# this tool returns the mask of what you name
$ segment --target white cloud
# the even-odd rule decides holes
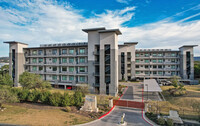
[[[132,0],[116,0],[117,2],[125,4],[127,4]]]
[[[30,1],[25,2],[23,1],[21,5],[18,0],[16,5],[22,6],[25,9],[19,10],[13,8],[9,8],[5,9],[0,7],[0,41],[5,41],[14,40],[23,42],[27,43],[31,46],[39,46],[39,44],[49,43],[66,42],[87,41],[87,34],[81,31],[82,28],[102,27],[113,28],[119,28],[122,32],[122,36],[119,36],[119,42],[128,41],[137,41],[139,42],[137,46],[139,48],[166,48],[177,49],[181,46],[185,44],[195,44],[200,45],[200,35],[199,37],[200,29],[200,22],[199,20],[187,23],[175,22],[170,22],[167,20],[162,21],[144,25],[139,27],[125,27],[121,25],[130,20],[134,15],[135,7],[128,7],[121,10],[107,10],[103,13],[99,14],[94,14],[94,16],[89,18],[83,17],[80,11],[75,9],[68,3],[60,5],[54,1],[39,0],[39,1],[30,2]],[[0,43],[0,56],[8,56],[8,45],[6,49],[4,44]],[[195,50],[195,55],[200,55],[200,49],[198,46]]]

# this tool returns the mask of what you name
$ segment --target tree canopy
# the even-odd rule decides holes
[[[51,86],[49,82],[47,81],[43,81],[40,76],[40,75],[35,74],[27,72],[24,72],[24,73],[20,75],[19,80],[19,82],[23,88],[30,89],[38,89],[36,88],[40,89],[51,88]]]
[[[11,77],[7,72],[6,74],[2,75],[0,75],[0,85],[6,85],[12,87],[13,85],[13,81]]]

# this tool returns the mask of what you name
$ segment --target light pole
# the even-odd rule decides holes
[[[148,84],[145,84],[146,87],[147,85],[147,101],[148,99]]]

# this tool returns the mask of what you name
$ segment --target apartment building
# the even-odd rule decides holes
[[[103,27],[101,28],[81,29],[88,34],[88,42],[65,43],[51,44],[42,44],[38,47],[30,47],[25,43],[13,41],[3,42],[9,44],[9,57],[10,61],[9,65],[10,73],[13,79],[15,86],[21,86],[18,82],[19,78],[19,75],[26,71],[33,73],[39,74],[43,80],[51,81],[52,86],[67,89],[65,88],[71,89],[72,87],[81,86],[84,84],[89,84],[91,93],[109,94],[115,96],[118,91],[118,80],[127,80],[140,79],[145,77],[148,78],[155,78],[157,79],[168,78],[174,75],[180,76],[182,79],[191,80],[195,79],[194,78],[193,47],[197,45],[186,45],[179,48],[179,50],[159,49],[134,49],[138,42],[126,42],[122,45],[118,45],[118,35],[122,35],[119,29],[107,29]]]

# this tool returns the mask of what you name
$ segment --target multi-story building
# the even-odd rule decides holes
[[[9,51],[10,65],[10,75],[12,76],[15,86],[21,86],[18,82],[19,78],[19,75],[26,71],[40,75],[42,79],[50,81],[54,87],[59,87],[64,89],[79,86],[83,84],[89,84],[91,92],[105,94],[116,95],[118,88],[118,80],[130,80],[140,78],[154,78],[159,79],[164,78],[168,78],[174,75],[180,76],[183,79],[190,80],[194,79],[193,47],[196,45],[181,46],[177,51],[166,49],[135,49],[136,42],[126,42],[122,45],[118,45],[118,35],[122,35],[119,29],[110,29],[106,30],[105,27],[101,28],[83,29],[84,32],[88,33],[88,42],[74,43],[43,44],[38,47],[27,47],[28,45],[24,43],[14,41],[4,42],[9,43],[10,47]]]

